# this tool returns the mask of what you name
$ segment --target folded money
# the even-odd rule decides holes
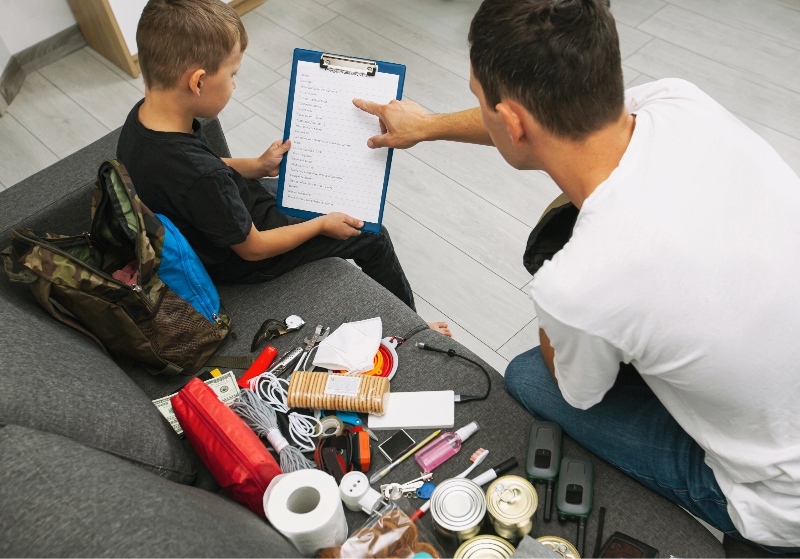
[[[216,394],[222,402],[229,406],[238,399],[240,392],[233,370],[222,375],[210,379],[205,382]],[[183,430],[175,415],[172,407],[171,400],[178,392],[152,401],[154,404],[178,434],[183,436]]]

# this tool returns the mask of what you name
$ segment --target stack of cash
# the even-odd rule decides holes
[[[233,372],[231,371],[210,379],[205,382],[217,395],[222,402],[229,406],[233,402],[238,399],[240,390]],[[179,435],[183,435],[183,431],[174,413],[171,400],[177,393],[176,393],[154,400],[153,403],[169,422],[173,428]]]

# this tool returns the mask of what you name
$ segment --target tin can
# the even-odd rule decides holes
[[[430,499],[431,505],[430,509],[433,524],[437,534],[449,543],[458,545],[478,535],[486,512],[486,501],[482,489],[472,480],[460,478],[453,478],[440,483],[436,488]]]
[[[466,559],[484,557],[487,559],[507,559],[513,555],[516,550],[512,545],[502,538],[495,536],[479,536],[466,541],[456,550],[455,559]]]
[[[538,497],[535,489],[531,483],[519,476],[510,475],[498,478],[488,488],[486,493],[488,521],[492,529],[498,536],[512,541],[520,539],[533,531],[536,520],[536,511],[538,504]]]
[[[551,549],[566,559],[581,559],[576,548],[571,543],[564,539],[553,536],[543,536],[536,539],[542,544]]]
[[[453,559],[469,559],[473,558],[500,559],[508,559],[513,555],[516,550],[509,542],[496,536],[486,535],[475,537],[462,544],[457,550]]]

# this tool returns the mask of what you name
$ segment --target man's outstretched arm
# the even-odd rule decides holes
[[[406,100],[400,101],[394,100],[387,104],[382,105],[369,101],[356,99],[352,102],[359,108],[380,118],[382,134],[368,139],[368,146],[372,148],[388,147],[404,149],[409,148],[422,141],[445,140],[486,145],[494,145],[482,119],[479,107],[449,114],[432,114],[415,102]]]

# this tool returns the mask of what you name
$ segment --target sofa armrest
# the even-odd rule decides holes
[[[30,227],[38,230],[67,234],[83,232],[89,224],[91,191],[100,162],[115,156],[119,130],[115,130],[78,151],[12,186],[0,193],[0,248],[10,244],[9,238],[11,230],[22,227]]]

